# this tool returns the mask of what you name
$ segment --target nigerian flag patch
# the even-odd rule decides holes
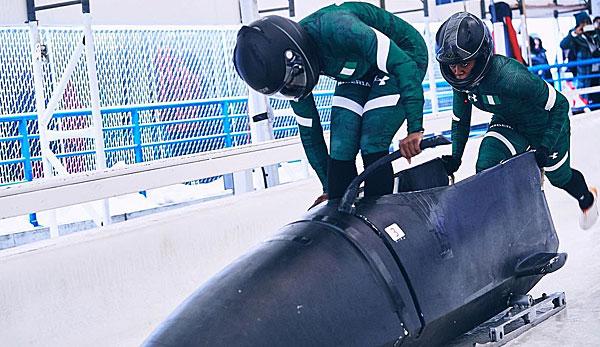
[[[496,105],[500,104],[500,100],[498,96],[496,95],[482,95],[483,103],[487,105]]]
[[[346,62],[343,67],[339,74],[340,76],[349,77],[354,73],[357,66],[357,62]]]

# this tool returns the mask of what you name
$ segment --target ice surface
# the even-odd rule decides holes
[[[534,296],[561,291],[566,292],[567,308],[510,343],[507,346],[600,346],[600,224],[585,232],[578,227],[578,207],[576,201],[561,190],[546,184],[545,191],[560,240],[560,251],[567,252],[569,257],[564,268],[545,277],[533,291]],[[56,341],[81,343],[85,340],[87,345],[110,345],[129,346],[138,345],[163,318],[157,318],[149,322],[147,318],[152,313],[165,316],[200,283],[190,283],[174,277],[198,265],[191,262],[172,265],[177,271],[166,271],[172,276],[160,295],[160,303],[153,294],[156,278],[138,284],[119,282],[119,290],[144,286],[145,290],[136,295],[119,293],[116,289],[96,288],[97,302],[85,301],[85,308],[101,307],[113,315],[118,309],[135,308],[135,319],[124,312],[118,312],[112,321],[96,317],[88,324],[95,327],[93,332],[82,331],[74,337],[73,329],[65,315],[56,315],[51,332],[39,336],[52,336],[54,343],[46,341],[45,345],[61,345]],[[140,237],[146,237],[150,243],[150,235],[159,234],[161,247],[169,246],[175,240],[171,237],[200,224],[205,228],[215,228],[224,221],[218,218],[220,209],[229,210],[246,200],[252,199],[252,206],[260,206],[264,208],[245,208],[234,217],[242,220],[256,218],[258,213],[265,213],[264,219],[275,214],[290,213],[290,208],[296,209],[298,215],[320,194],[318,184],[314,178],[304,185],[295,184],[295,189],[286,189],[284,185],[274,189],[275,194],[268,191],[233,197],[209,204],[211,208],[190,208],[186,210],[165,212],[114,225],[105,230],[91,231],[90,234],[107,235],[102,239],[90,239],[84,234],[71,236],[89,242],[109,242],[116,235],[125,235],[130,242],[140,243]],[[572,141],[571,152],[572,166],[583,172],[589,184],[600,186],[600,114],[572,117]],[[229,233],[226,250],[212,255],[211,263],[227,262],[238,256],[246,239],[234,237]],[[467,145],[462,167],[457,173],[458,179],[473,175],[476,156],[481,139],[471,139]],[[169,203],[173,193],[181,197],[189,187],[183,186],[180,191],[166,190],[150,199],[152,206]],[[63,303],[56,313],[76,311],[71,301],[91,296],[73,289],[69,300],[57,301]],[[132,250],[127,252],[127,259],[115,251],[110,259],[123,262],[119,267],[145,261]],[[450,147],[428,150],[413,160],[412,166],[451,151]],[[115,209],[125,208],[142,196],[133,195],[114,205]],[[188,252],[184,240],[177,243],[177,253]],[[18,322],[8,322],[6,328],[9,333],[19,326]],[[27,316],[34,326],[44,326],[34,316]],[[120,323],[116,316],[126,317],[130,330]],[[44,286],[50,287],[56,275],[46,278]],[[394,164],[399,168],[409,166],[404,159]],[[282,168],[300,176],[304,174],[291,167]],[[86,259],[95,255],[75,255],[72,259]],[[90,271],[105,271],[94,268],[97,264],[89,262]],[[249,225],[256,229],[277,230],[257,225]],[[231,230],[240,235],[246,235],[248,230]],[[69,251],[78,252],[78,248],[65,247]],[[222,241],[210,238],[209,242],[218,243]],[[71,264],[66,263],[61,268],[68,269]],[[123,241],[125,250],[131,246]],[[141,276],[136,273],[129,276],[136,278]],[[209,251],[215,246],[205,245]],[[16,277],[19,269],[12,269]],[[41,302],[47,306],[55,303]],[[206,272],[219,270],[215,267]],[[92,277],[85,279],[94,283]],[[60,243],[60,238],[51,242]],[[190,192],[190,198],[197,197]],[[31,311],[32,315],[40,313]],[[273,206],[265,209],[265,205]],[[187,287],[178,283],[186,283]]]
[[[556,272],[545,276],[531,292],[536,298],[544,292],[548,293],[565,291],[567,303],[566,309],[544,322],[507,345],[508,346],[600,346],[600,222],[591,229],[584,231],[579,229],[578,222],[579,209],[575,201],[563,191],[546,184],[546,195],[560,241],[559,251],[568,252],[568,259],[564,267]],[[600,186],[600,116],[577,116],[572,119],[571,155],[572,165],[583,173],[589,185]]]

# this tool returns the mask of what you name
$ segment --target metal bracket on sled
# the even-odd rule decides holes
[[[545,320],[559,312],[566,307],[565,292],[558,292],[550,295],[543,294],[541,298],[534,300],[533,305],[525,308],[521,308],[516,306],[507,309],[500,314],[502,318],[492,323],[489,329],[489,334],[490,342],[484,343],[474,343],[475,347],[485,346],[486,347],[495,347],[504,345]],[[524,324],[515,329],[508,331],[507,326],[512,323],[517,324],[521,318]]]

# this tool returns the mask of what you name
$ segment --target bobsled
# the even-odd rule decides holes
[[[512,299],[527,294],[543,276],[560,268],[566,260],[566,254],[557,253],[559,243],[543,191],[540,173],[532,153],[526,153],[451,185],[440,158],[401,172],[394,193],[378,197],[358,197],[361,182],[380,166],[397,158],[401,155],[396,152],[374,163],[351,183],[343,198],[319,205],[234,262],[199,288],[172,313],[144,342],[145,346],[429,346],[442,345],[508,308]],[[423,141],[423,148],[444,142],[443,137]]]

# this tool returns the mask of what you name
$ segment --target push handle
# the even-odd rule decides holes
[[[345,192],[338,207],[338,211],[350,214],[352,213],[353,205],[358,195],[359,187],[362,182],[364,182],[367,177],[382,167],[382,166],[402,157],[400,150],[396,150],[396,151],[385,156],[379,159],[369,166],[359,175],[352,180]],[[432,136],[421,141],[420,146],[421,150],[435,147],[441,145],[446,145],[452,143],[442,135]]]

